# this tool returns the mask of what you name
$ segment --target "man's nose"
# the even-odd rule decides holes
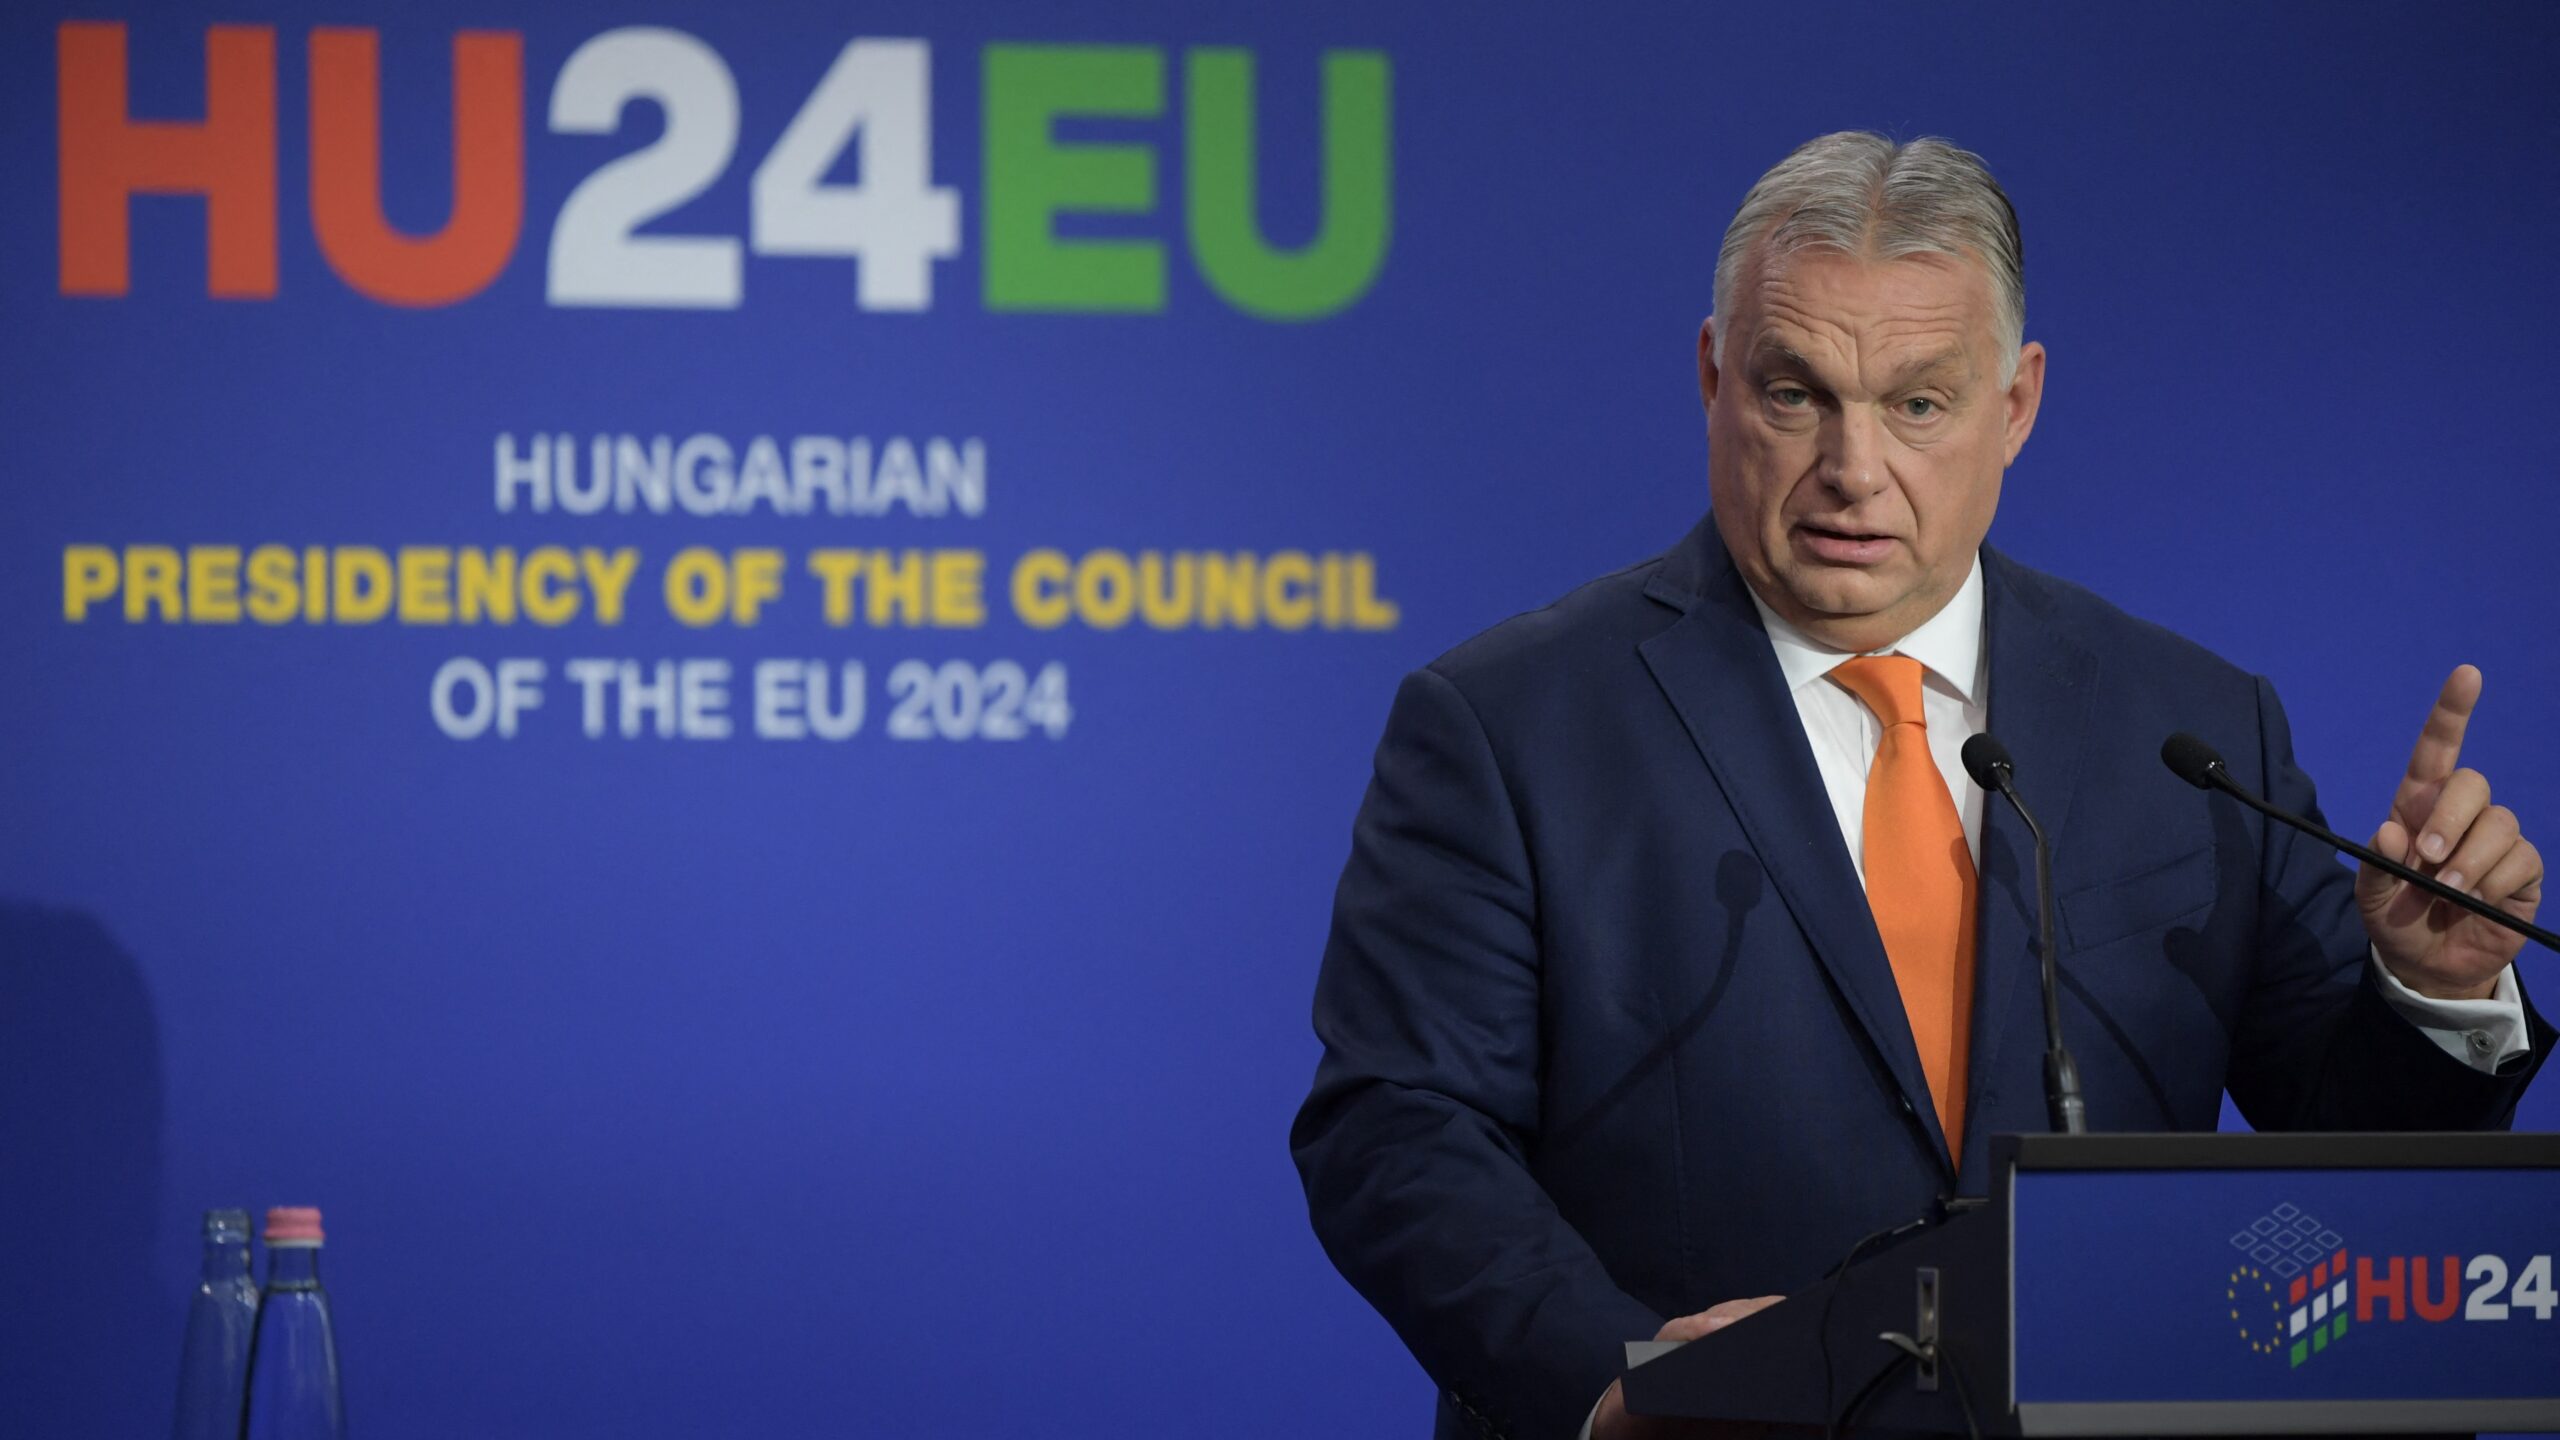
[[[1822,433],[1821,478],[1827,487],[1853,503],[1879,492],[1889,482],[1883,467],[1883,437],[1881,421],[1861,405],[1843,405],[1831,416]]]

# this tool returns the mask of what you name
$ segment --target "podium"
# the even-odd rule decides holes
[[[1622,1394],[1634,1414],[1872,1434],[2209,1435],[2560,1431],[2560,1135],[2465,1134],[1996,1136],[1990,1192],[1978,1205],[1876,1246],[1812,1287],[1703,1339],[1674,1347],[1632,1346]]]

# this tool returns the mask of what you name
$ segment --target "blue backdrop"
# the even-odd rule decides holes
[[[1312,1243],[1283,1137],[1315,1056],[1305,1016],[1332,881],[1394,680],[1467,634],[1672,542],[1704,505],[1704,449],[1690,356],[1720,230],[1752,178],[1803,138],[1849,125],[1951,137],[1987,156],[2023,212],[2031,333],[2052,350],[2050,388],[1992,539],[2272,676],[2339,827],[2372,829],[2443,674],[2475,661],[2487,688],[2467,753],[2549,846],[2560,825],[2551,336],[2560,330],[2560,12],[2542,4],[1744,7],[1048,4],[132,4],[68,13],[15,5],[0,24],[0,356],[0,684],[0,1433],[142,1435],[165,1425],[199,1211],[225,1204],[325,1206],[352,1423],[365,1437],[1022,1434],[1419,1435],[1430,1387]],[[225,611],[224,565],[299,567],[304,547],[496,551],[636,551],[622,618],[437,624],[431,592],[372,624]],[[536,507],[521,474],[538,435],[721,438],[865,438],[882,514]],[[1106,560],[1076,597],[1025,555],[1213,551],[1287,574],[1251,625],[1096,628],[1125,594]],[[829,623],[811,551],[973,552],[985,595],[913,602],[944,625]],[[587,735],[579,659],[728,661],[728,738],[625,737],[613,678]],[[845,741],[758,734],[753,670],[774,658],[863,663],[867,714]],[[469,63],[522,114],[472,141],[478,249],[402,250],[455,209],[453,91],[457,32],[496,32]],[[660,587],[690,547],[774,552],[780,592],[748,623],[676,619]],[[318,26],[370,28],[379,49],[383,233],[349,172],[348,39]],[[1253,75],[1254,244],[1232,222],[1237,49]],[[1295,574],[1289,553],[1366,557],[1372,604]],[[757,197],[766,157],[810,114],[819,168]],[[948,442],[941,491],[892,485],[899,439]],[[541,705],[498,733],[505,660],[541,661]],[[615,207],[647,237],[692,237],[666,273],[615,238]],[[870,222],[824,204],[829,186],[881,196]],[[822,106],[839,54],[867,37],[866,64]]]

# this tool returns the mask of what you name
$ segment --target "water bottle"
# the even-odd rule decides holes
[[[278,1207],[268,1212],[264,1237],[268,1253],[267,1281],[258,1308],[250,1365],[244,1434],[247,1440],[344,1440],[344,1426],[338,1367],[327,1297],[317,1270],[323,1238],[320,1211],[304,1207]]]
[[[248,1213],[242,1209],[208,1211],[204,1217],[202,1269],[190,1308],[182,1357],[174,1440],[239,1440],[252,1333],[258,1310],[258,1289],[250,1270]]]

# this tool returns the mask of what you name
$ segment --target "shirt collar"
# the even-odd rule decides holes
[[[1955,595],[1933,616],[1898,641],[1871,654],[1899,653],[1920,661],[1932,677],[1966,704],[1976,704],[1983,691],[1984,574],[1978,552],[1966,578]],[[1791,694],[1821,679],[1853,654],[1821,644],[1776,614],[1747,584],[1745,588],[1761,619]]]

